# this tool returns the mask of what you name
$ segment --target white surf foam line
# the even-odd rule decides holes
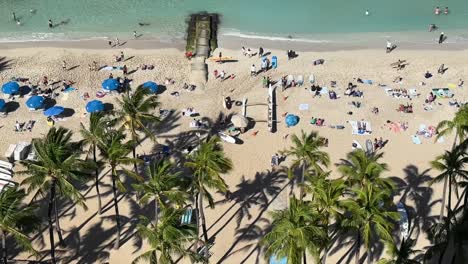
[[[271,36],[266,36],[258,35],[254,33],[243,33],[235,31],[225,31],[227,32],[222,32],[220,33],[224,36],[228,36],[241,38],[254,39],[268,40],[275,41],[290,41],[297,42],[318,43],[329,43],[333,41],[328,40],[321,40],[302,38],[287,37]]]

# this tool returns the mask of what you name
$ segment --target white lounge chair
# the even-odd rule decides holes
[[[14,165],[12,163],[0,160],[0,167],[7,168],[7,169],[12,170]]]

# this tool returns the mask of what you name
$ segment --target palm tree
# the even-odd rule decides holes
[[[99,166],[97,166],[97,146],[102,137],[105,132],[108,125],[109,120],[105,119],[105,114],[103,112],[99,112],[90,114],[89,126],[87,129],[83,123],[80,123],[81,127],[80,133],[83,139],[84,144],[89,145],[88,153],[93,153],[93,160],[96,165],[95,172],[95,186],[97,194],[98,200],[98,211],[100,215],[102,212],[102,204],[100,195],[99,184]]]
[[[286,257],[289,264],[295,264],[306,263],[306,253],[308,252],[318,259],[319,257],[319,247],[320,249],[328,238],[323,228],[319,225],[320,214],[305,202],[299,200],[292,196],[289,200],[289,207],[283,210],[274,211],[270,213],[272,218],[271,229],[262,239],[260,242],[265,248],[265,257],[269,258],[276,255],[277,259]]]
[[[33,229],[37,227],[39,223],[39,219],[35,215],[33,206],[23,206],[23,202],[26,196],[25,190],[20,190],[16,187],[13,188],[7,187],[2,191],[0,193],[0,233],[2,241],[2,263],[8,264],[6,238],[10,234],[14,240],[19,243],[21,247],[34,255],[38,255],[34,249],[27,235],[28,229],[32,227]]]
[[[457,189],[457,184],[456,177],[468,178],[468,171],[464,168],[468,161],[468,157],[466,153],[466,147],[460,144],[460,147],[456,147],[450,151],[447,151],[442,155],[437,156],[435,160],[431,162],[431,167],[441,172],[441,173],[430,182],[430,186],[431,185],[436,182],[444,181],[444,187],[443,191],[442,198],[441,210],[439,218],[439,223],[442,223],[444,215],[445,203],[447,187],[445,183],[449,182],[448,191],[448,215],[447,213],[448,222],[450,222],[452,209],[451,203],[452,197],[452,185]]]
[[[28,185],[27,193],[36,190],[33,200],[40,194],[49,193],[49,198],[48,211],[49,235],[51,248],[50,252],[53,264],[55,261],[55,257],[53,229],[53,211],[55,208],[55,217],[56,227],[60,243],[64,245],[61,231],[56,200],[57,192],[61,195],[71,200],[86,209],[84,196],[73,186],[73,181],[83,181],[88,179],[90,175],[89,170],[93,169],[95,165],[90,162],[80,159],[82,146],[82,142],[75,142],[71,141],[72,135],[71,131],[62,127],[57,128],[52,127],[44,138],[40,139],[33,139],[32,144],[33,150],[37,156],[37,160],[31,161],[23,161],[28,170],[19,173],[29,175],[21,184]]]
[[[405,240],[403,239],[398,249],[396,246],[390,246],[388,252],[389,250],[389,254],[391,257],[391,259],[383,259],[378,261],[377,264],[417,264],[422,263],[418,260],[411,257],[414,255],[418,254],[422,251],[420,250],[413,250],[414,245],[415,247],[416,241],[412,239]]]
[[[322,250],[325,250],[322,259],[322,263],[326,263],[326,259],[328,255],[328,251],[332,240],[333,242],[334,235],[330,234],[330,227],[333,221],[338,224],[341,221],[344,210],[342,199],[347,187],[342,179],[331,180],[326,179],[320,182],[316,182],[308,186],[309,187],[305,190],[313,196],[312,205],[317,211],[320,216],[320,221],[325,231],[325,233],[329,239]]]
[[[187,199],[187,193],[181,189],[181,172],[174,172],[174,168],[172,163],[165,159],[163,159],[157,162],[153,162],[148,166],[146,168],[146,174],[149,178],[148,181],[136,184],[132,184],[133,188],[138,192],[142,194],[140,198],[141,203],[146,204],[150,200],[154,199],[155,203],[155,224],[157,224],[159,220],[159,207],[165,208],[170,207],[170,202],[180,205],[184,203]]]
[[[363,150],[356,150],[347,154],[347,160],[342,160],[337,169],[347,178],[345,180],[349,187],[369,185],[367,184],[373,184],[382,188],[390,190],[394,188],[392,179],[382,178],[381,175],[383,172],[388,170],[387,164],[378,162],[383,157],[383,153],[372,153],[368,154]]]
[[[352,191],[354,195],[349,199],[342,201],[347,210],[346,216],[342,222],[342,226],[356,231],[357,234],[356,245],[355,264],[359,264],[360,250],[363,239],[367,251],[367,262],[371,264],[371,249],[373,243],[382,241],[387,244],[393,245],[392,231],[395,223],[400,217],[399,213],[388,209],[390,201],[390,192],[386,189],[381,189],[371,183],[360,188],[354,188]]]
[[[282,151],[283,154],[287,156],[293,156],[294,160],[291,166],[291,168],[295,169],[300,167],[302,171],[301,175],[300,184],[304,182],[306,171],[310,165],[316,173],[323,171],[322,167],[328,167],[330,160],[329,155],[325,152],[320,150],[321,147],[325,146],[325,138],[318,136],[317,132],[313,131],[308,134],[301,130],[301,134],[300,139],[296,134],[292,135],[291,139],[293,146],[288,150]],[[301,188],[300,199],[304,198],[303,197],[303,188]]]
[[[457,143],[457,139],[463,141],[468,135],[468,105],[465,105],[460,108],[455,115],[455,117],[451,120],[446,120],[442,121],[437,125],[436,129],[437,133],[436,140],[443,136],[445,136],[455,131],[455,137],[453,145],[453,149]]]
[[[184,165],[191,170],[193,175],[191,187],[195,197],[194,201],[197,204],[202,222],[202,228],[205,241],[205,256],[206,258],[208,253],[207,246],[209,240],[208,237],[204,212],[203,200],[206,198],[211,208],[214,208],[214,203],[213,198],[208,189],[214,189],[222,193],[227,193],[228,187],[221,175],[221,174],[229,172],[232,168],[232,161],[226,157],[221,145],[219,137],[206,138],[206,141],[201,143],[198,149],[194,153],[189,156],[189,160]]]
[[[160,105],[156,95],[151,95],[149,89],[140,86],[132,93],[128,92],[123,95],[122,98],[117,100],[120,109],[116,113],[118,124],[130,132],[131,139],[134,144],[132,151],[134,160],[136,157],[136,147],[139,143],[139,132],[143,132],[148,137],[153,140],[155,140],[154,134],[149,130],[147,125],[150,123],[159,122],[159,118],[150,112]],[[134,165],[134,170],[137,174],[137,167],[135,162]]]
[[[120,177],[126,175],[141,181],[141,177],[134,173],[125,169],[123,166],[139,162],[140,160],[128,157],[134,145],[132,141],[123,142],[125,136],[121,130],[110,130],[105,135],[98,145],[100,152],[103,157],[109,164],[111,168],[111,174],[114,206],[116,217],[117,233],[117,238],[114,247],[119,249],[120,243],[121,229],[117,189],[122,192],[127,191]]]
[[[131,264],[135,264],[142,260],[146,260],[152,264],[170,264],[175,263],[172,256],[190,256],[192,259],[196,257],[194,253],[186,245],[196,239],[196,228],[194,225],[186,224],[182,224],[180,220],[183,213],[182,210],[168,207],[162,210],[164,211],[159,222],[153,223],[144,216],[140,216],[140,222],[137,226],[137,231],[140,237],[148,242],[150,246],[150,249],[135,259]]]

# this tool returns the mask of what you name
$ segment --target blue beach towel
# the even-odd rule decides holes
[[[414,135],[410,136],[412,137],[412,142],[415,144],[420,144],[422,143],[419,137],[420,136]]]

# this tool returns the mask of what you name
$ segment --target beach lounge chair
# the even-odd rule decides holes
[[[194,214],[196,217],[196,210],[192,209],[193,208],[188,208],[184,213],[181,218],[181,224],[189,224],[193,223],[194,219]],[[195,215],[194,213],[195,210]]]
[[[302,86],[304,83],[304,79],[302,75],[298,75],[296,81],[297,85]]]
[[[294,80],[294,79],[293,75],[288,75],[287,78],[286,85],[287,87],[291,86],[291,85]]]
[[[15,144],[10,144],[8,148],[4,154],[5,158],[7,158],[9,160],[13,159],[15,148],[16,150],[17,145]]]
[[[310,84],[314,84],[315,82],[315,78],[314,74],[311,74],[309,77],[309,82]]]
[[[1,160],[0,161],[0,167],[8,169],[8,170],[12,170],[14,165],[13,163],[12,165],[12,163]]]

